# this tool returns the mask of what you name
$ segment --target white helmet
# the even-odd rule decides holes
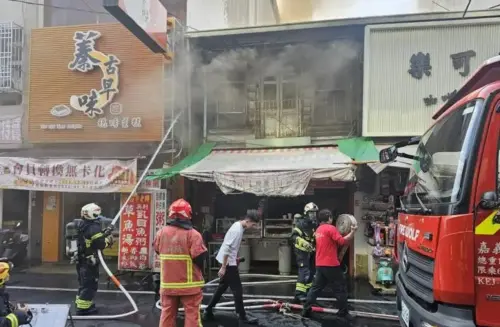
[[[307,204],[306,204],[304,208],[304,213],[306,216],[308,212],[315,212],[319,211],[318,207],[315,203],[311,202]]]
[[[81,215],[84,219],[93,220],[98,218],[101,214],[101,208],[96,204],[94,203],[90,203],[82,207],[81,211]]]

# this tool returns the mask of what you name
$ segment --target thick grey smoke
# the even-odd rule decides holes
[[[246,48],[228,51],[220,54],[212,59],[210,63],[196,68],[196,78],[200,82],[196,84],[202,85],[202,72],[206,72],[209,82],[207,84],[210,94],[217,90],[220,86],[229,83],[242,76],[246,83],[257,83],[262,77],[283,76],[294,76],[295,81],[301,86],[310,86],[318,81],[328,81],[332,83],[342,79],[341,75],[348,69],[351,64],[359,55],[359,45],[349,41],[338,41],[322,47],[303,44],[286,46],[280,51],[272,53],[260,53],[255,49]],[[199,60],[194,64],[199,66]]]
[[[360,49],[360,44],[355,42],[342,40],[319,46],[305,44],[285,46],[278,50],[270,50],[264,51],[253,48],[244,48],[231,50],[218,54],[207,63],[202,63],[200,51],[193,51],[188,55],[177,55],[178,60],[177,67],[178,71],[185,72],[177,74],[176,85],[187,85],[187,77],[191,76],[191,87],[186,94],[178,88],[176,96],[185,99],[186,103],[178,104],[187,107],[189,97],[191,101],[191,111],[200,118],[203,113],[204,94],[206,93],[210,104],[219,96],[221,88],[225,88],[226,98],[229,93],[235,103],[243,103],[248,101],[246,91],[239,88],[232,88],[233,82],[243,82],[247,84],[257,84],[265,78],[277,76],[292,77],[299,87],[299,91],[306,88],[316,90],[346,89],[351,86],[342,85],[354,64],[359,63]],[[203,127],[199,119],[191,122],[193,131],[201,131]],[[213,114],[214,106],[208,105],[209,115]]]

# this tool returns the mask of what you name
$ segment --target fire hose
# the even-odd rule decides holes
[[[123,318],[134,314],[139,311],[136,303],[128,291],[123,286],[117,278],[116,278],[107,265],[100,250],[98,252],[99,261],[106,272],[110,279],[123,293],[127,298],[134,310],[125,313],[114,315],[77,316],[72,317],[73,320],[110,320]],[[108,234],[111,234],[112,230],[124,209],[135,194],[139,186],[142,182],[171,132],[177,121],[181,117],[182,111],[177,114],[171,124],[143,172],[130,194],[112,221],[107,231]]]
[[[303,306],[301,305],[284,302],[277,296],[278,300],[274,299],[266,299],[267,295],[261,295],[260,298],[244,300],[243,303],[247,303],[254,304],[259,303],[259,305],[246,306],[244,310],[253,310],[276,309],[281,313],[285,315],[298,318],[298,316],[290,312],[293,310],[302,310]],[[355,311],[351,312],[357,317],[372,318],[386,320],[396,321],[399,319],[397,316],[384,314]],[[234,301],[233,301],[218,303],[214,309],[224,311],[235,311]],[[242,285],[247,284],[256,285],[257,283],[262,284],[280,284],[295,283],[296,279],[291,280],[280,280],[274,281],[252,282],[242,283]],[[336,314],[339,310],[328,308],[324,308],[316,306],[312,306],[312,312],[331,314]],[[214,286],[219,282],[220,278],[216,278],[205,284],[204,287],[210,286]],[[158,300],[155,305],[156,308],[161,310],[161,300]],[[237,263],[245,262],[245,258],[237,258]],[[252,275],[250,274],[246,276],[264,276],[268,277],[274,275]],[[202,305],[200,309],[201,310],[205,309],[208,305]],[[184,311],[184,308],[179,308],[180,313]],[[290,277],[288,276],[273,276],[276,277]],[[384,301],[392,304],[394,302],[388,301]],[[209,294],[203,293],[203,295],[213,295]]]
[[[127,317],[133,315],[139,311],[138,307],[131,295],[114,275],[106,264],[101,251],[98,252],[99,261],[109,277],[120,291],[125,295],[132,306],[133,310],[125,313],[113,315],[78,316],[70,317],[74,320],[113,320]],[[174,119],[171,124],[136,184],[126,200],[112,221],[106,232],[110,235],[124,209],[135,194],[139,186],[142,182],[171,132],[182,113],[181,111]],[[302,306],[293,304],[285,303],[281,301],[266,299],[253,299],[249,300],[245,300],[244,303],[254,304],[258,303],[258,305],[253,305],[244,308],[248,310],[277,309],[284,313],[287,310],[301,310]],[[353,314],[359,317],[375,318],[389,320],[398,320],[397,316],[391,315],[353,311]],[[242,283],[243,285],[272,284],[288,284],[296,281],[296,279],[291,280],[282,280]],[[220,303],[214,308],[217,310],[234,311],[234,301]],[[332,313],[336,313],[338,310],[318,307],[313,307],[312,312]],[[247,276],[254,277],[269,277],[273,275],[252,274]],[[209,286],[213,285],[219,281],[218,277],[204,285]],[[294,276],[272,276],[278,279],[289,278]],[[155,306],[161,310],[161,304],[159,300]],[[184,310],[180,307],[180,311]]]
[[[250,299],[242,301],[245,304],[259,304],[255,305],[245,306],[245,310],[259,310],[274,309],[283,314],[288,316],[297,317],[297,315],[290,313],[295,310],[302,310],[304,306],[297,304],[293,304],[281,301],[282,300],[265,299],[266,295],[263,295],[261,299]],[[398,316],[394,315],[357,311],[350,311],[355,317],[368,318],[395,321],[399,320]],[[214,308],[214,310],[225,311],[235,311],[234,301],[218,303]],[[310,309],[316,313],[335,314],[339,311],[337,309],[314,306]],[[214,284],[219,280],[218,278],[208,282],[205,286]],[[155,305],[157,309],[162,309],[161,305],[161,301],[157,301]],[[208,305],[201,305],[201,310],[205,309]],[[183,312],[184,308],[179,308],[179,312]],[[277,281],[282,283],[287,281]],[[389,300],[384,302],[390,302]],[[211,295],[209,294],[204,294],[205,295]]]

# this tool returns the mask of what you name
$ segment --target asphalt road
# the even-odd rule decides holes
[[[74,300],[77,286],[71,276],[57,275],[34,276],[27,274],[19,274],[11,279],[9,292],[12,301],[35,304],[71,304]],[[104,326],[115,327],[149,327],[158,325],[160,311],[154,308],[154,297],[150,294],[132,294],[138,306],[139,313],[117,321],[102,320],[84,321],[75,321],[75,327],[99,327]],[[341,320],[337,320],[333,315],[325,316],[316,315],[309,319],[299,319],[271,311],[250,311],[250,315],[258,319],[260,327],[281,327],[302,326],[306,327],[335,326],[348,326]],[[96,303],[102,315],[113,315],[131,311],[132,307],[124,295],[113,290],[109,292],[99,292],[96,298]],[[396,313],[394,304],[382,304],[352,303],[352,310],[392,314]],[[204,323],[204,327],[234,327],[238,325],[235,313],[224,311],[216,313],[217,320],[209,323]],[[395,327],[400,325],[395,322],[357,318],[353,326],[358,327]],[[274,290],[270,285],[257,287],[253,286],[246,288],[246,294],[280,294],[279,290]],[[55,327],[64,327],[54,325],[50,323],[36,324],[32,327],[50,326]],[[39,290],[38,287],[56,288],[60,290]],[[178,319],[178,326],[183,326],[182,313]],[[221,301],[231,301],[232,297],[228,296]],[[131,283],[126,289],[137,289]],[[101,283],[100,288],[105,291],[106,286]],[[208,302],[210,296],[206,296],[204,303]],[[205,292],[213,291],[213,289],[206,288]],[[320,304],[330,306],[332,302]],[[27,286],[32,289],[19,289]],[[377,300],[385,300],[383,297]]]

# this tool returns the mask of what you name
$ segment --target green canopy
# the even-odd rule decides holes
[[[168,168],[161,169],[157,169],[153,175],[147,176],[145,178],[146,180],[150,180],[167,179],[177,175],[186,168],[191,166],[195,164],[210,154],[212,150],[216,143],[204,143],[193,153],[187,156],[179,162],[173,166]]]
[[[366,162],[379,161],[379,152],[375,146],[374,142],[371,139],[363,137],[357,137],[355,138],[351,138],[339,140],[337,143],[338,144],[338,148],[341,152],[350,157],[355,161],[360,162]]]

